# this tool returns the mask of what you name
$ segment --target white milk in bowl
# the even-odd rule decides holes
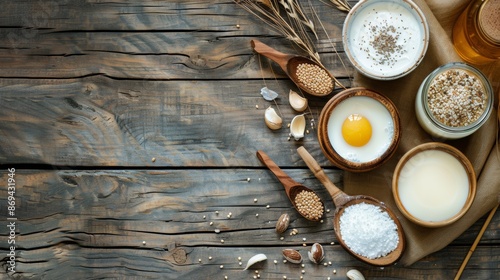
[[[406,0],[368,0],[358,2],[351,10],[346,18],[343,29],[343,40],[344,48],[350,60],[359,72],[369,77],[381,80],[390,80],[399,78],[409,73],[418,66],[425,54],[428,46],[429,34],[428,26],[425,17],[418,7],[413,2]]]
[[[468,173],[461,161],[449,153],[438,149],[429,149],[414,154],[404,165],[400,171],[397,186],[397,193],[402,205],[407,212],[415,218],[421,221],[429,223],[437,223],[452,219],[463,209],[466,204],[470,191],[469,182],[470,182]]]

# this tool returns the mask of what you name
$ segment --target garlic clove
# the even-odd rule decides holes
[[[365,280],[365,279],[361,272],[355,269],[352,269],[348,271],[346,275],[349,279],[354,280]]]
[[[290,90],[289,93],[289,101],[290,105],[295,111],[302,112],[307,108],[308,104],[308,100],[305,98],[299,95],[299,94],[292,90]]]
[[[272,130],[276,130],[281,128],[282,126],[282,119],[276,112],[272,107],[268,107],[265,111],[265,122],[268,127]]]
[[[306,126],[306,122],[304,114],[300,115],[298,115],[293,118],[290,125],[290,130],[291,136],[293,136],[295,140],[299,140],[304,137],[304,134]]]
[[[324,258],[324,251],[322,245],[318,243],[314,243],[311,248],[309,252],[308,250],[308,256],[311,261],[316,264],[319,264]]]
[[[254,255],[254,256],[249,259],[246,266],[244,270],[246,270],[252,266],[253,265],[257,263],[262,261],[267,260],[267,256],[266,255],[261,253],[261,254]]]

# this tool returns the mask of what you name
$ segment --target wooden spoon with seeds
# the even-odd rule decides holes
[[[278,64],[285,72],[294,83],[302,90],[312,95],[317,96],[325,96],[331,93],[335,86],[335,78],[331,74],[325,67],[310,59],[303,56],[287,54],[280,52],[261,42],[257,40],[251,40],[251,45],[254,50],[258,53],[272,60]],[[324,70],[330,78],[332,84],[331,91],[324,93],[320,93],[309,88],[304,83],[300,81],[297,75],[297,67],[301,64],[309,64],[314,65]]]
[[[311,221],[319,221],[323,215],[324,211],[324,204],[319,197],[312,190],[301,184],[295,181],[279,168],[277,164],[269,158],[267,154],[260,150],[256,154],[258,158],[277,178],[281,183],[285,189],[287,195],[292,204],[299,213],[305,218]],[[297,206],[296,199],[297,195],[303,191],[309,192],[318,198],[321,204],[321,215],[317,216],[312,216],[307,213],[303,213]]]
[[[315,176],[325,187],[331,196],[336,208],[334,218],[334,230],[338,241],[349,253],[358,259],[366,263],[377,266],[386,266],[391,265],[398,261],[404,251],[405,245],[404,235],[402,227],[396,215],[382,202],[372,197],[362,195],[352,196],[348,195],[334,185],[326,175],[321,167],[303,146],[302,146],[297,149],[298,153]],[[340,218],[347,207],[361,203],[365,203],[380,207],[381,210],[386,212],[396,225],[399,241],[395,249],[385,256],[373,259],[362,256],[351,250],[345,243],[340,230]]]

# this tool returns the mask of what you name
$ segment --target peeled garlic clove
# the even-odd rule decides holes
[[[292,108],[297,111],[300,112],[302,112],[307,108],[308,104],[308,100],[300,95],[294,91],[290,90],[289,95],[289,102]]]
[[[249,259],[246,266],[244,270],[246,270],[256,263],[266,260],[267,260],[267,256],[264,254],[258,254],[256,255],[255,255]]]
[[[276,130],[281,128],[282,126],[282,119],[276,112],[272,107],[268,107],[265,111],[265,122],[268,127],[272,130]]]
[[[290,130],[291,136],[293,136],[295,140],[298,140],[304,137],[305,128],[306,126],[306,122],[304,114],[300,115],[298,115],[293,118],[290,125]]]
[[[354,280],[365,280],[365,279],[361,272],[355,269],[352,269],[348,271],[346,275],[349,279]]]
[[[309,252],[308,250],[308,256],[311,261],[316,264],[319,264],[324,258],[324,251],[322,245],[318,243],[314,243],[311,248]]]

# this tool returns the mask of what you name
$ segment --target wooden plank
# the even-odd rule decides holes
[[[166,170],[16,170],[16,235],[17,271],[19,277],[59,279],[71,274],[74,279],[126,277],[174,279],[223,279],[225,274],[230,279],[251,278],[258,269],[262,279],[297,279],[303,268],[308,279],[345,279],[346,270],[357,268],[368,278],[441,279],[452,278],[469,247],[461,245],[452,245],[427,257],[408,268],[397,265],[382,269],[368,266],[348,255],[336,242],[331,225],[333,210],[327,213],[323,223],[309,222],[299,216],[290,206],[282,187],[267,169],[217,169],[197,170],[170,169]],[[464,273],[465,279],[495,279],[500,276],[498,246],[498,228],[500,224],[500,215],[496,215]],[[317,191],[327,205],[333,205],[327,194],[309,172],[303,169],[285,169],[293,178]],[[315,241],[324,245],[327,265],[313,265],[307,259],[307,247]],[[281,251],[286,248],[297,248],[305,259],[305,267],[282,262]],[[285,211],[293,217],[290,227],[281,240],[274,230],[275,221]],[[252,255],[265,252],[269,261],[257,265],[247,272],[241,270]],[[8,229],[0,226],[0,254],[7,254]],[[328,170],[327,174],[338,185],[342,179],[340,171]],[[300,234],[293,236],[289,235],[291,228],[297,228]],[[6,209],[6,199],[0,201],[1,209]],[[1,181],[7,181],[7,174],[2,171]],[[0,197],[7,197],[6,190],[0,190]],[[475,237],[471,236],[467,239],[471,245]],[[238,257],[242,257],[242,266],[238,264]],[[5,212],[0,213],[5,221]],[[221,233],[214,232],[217,227]]]
[[[282,165],[305,166],[295,151],[302,144],[323,164],[329,164],[319,149],[316,132],[309,125],[310,134],[300,141],[288,140],[289,131],[286,126],[297,113],[288,104],[288,90],[293,87],[290,81],[262,80],[238,81],[149,81],[115,80],[102,77],[90,77],[84,79],[58,80],[2,79],[0,83],[0,131],[3,143],[0,149],[0,164],[45,164],[79,166],[261,166],[254,154],[258,149],[267,149],[270,156]],[[264,110],[271,105],[281,111],[284,121],[284,128],[274,132],[268,129],[264,122]],[[312,118],[318,120],[319,113],[328,98],[309,98],[311,110],[306,116],[309,123]],[[281,93],[277,103],[265,101],[260,94],[260,89],[265,85]]]
[[[181,3],[161,2],[90,2],[73,1],[63,4],[56,1],[45,3],[30,1],[21,1],[5,6],[5,12],[0,15],[0,38],[6,38],[0,41],[0,77],[29,78],[73,78],[91,75],[104,75],[115,78],[152,79],[226,79],[261,78],[262,73],[249,44],[250,39],[261,38],[271,45],[285,52],[299,53],[288,40],[275,38],[278,34],[265,27],[263,23],[234,3],[225,1],[185,1]],[[316,45],[325,65],[335,76],[342,77],[352,76],[353,69],[343,52],[341,40],[341,28],[345,14],[318,1],[313,1],[314,8],[324,25],[326,32],[320,32]],[[272,71],[263,71],[266,77],[274,78]],[[283,78],[283,72],[275,68],[275,74]],[[334,53],[333,48],[338,49],[340,57]]]

